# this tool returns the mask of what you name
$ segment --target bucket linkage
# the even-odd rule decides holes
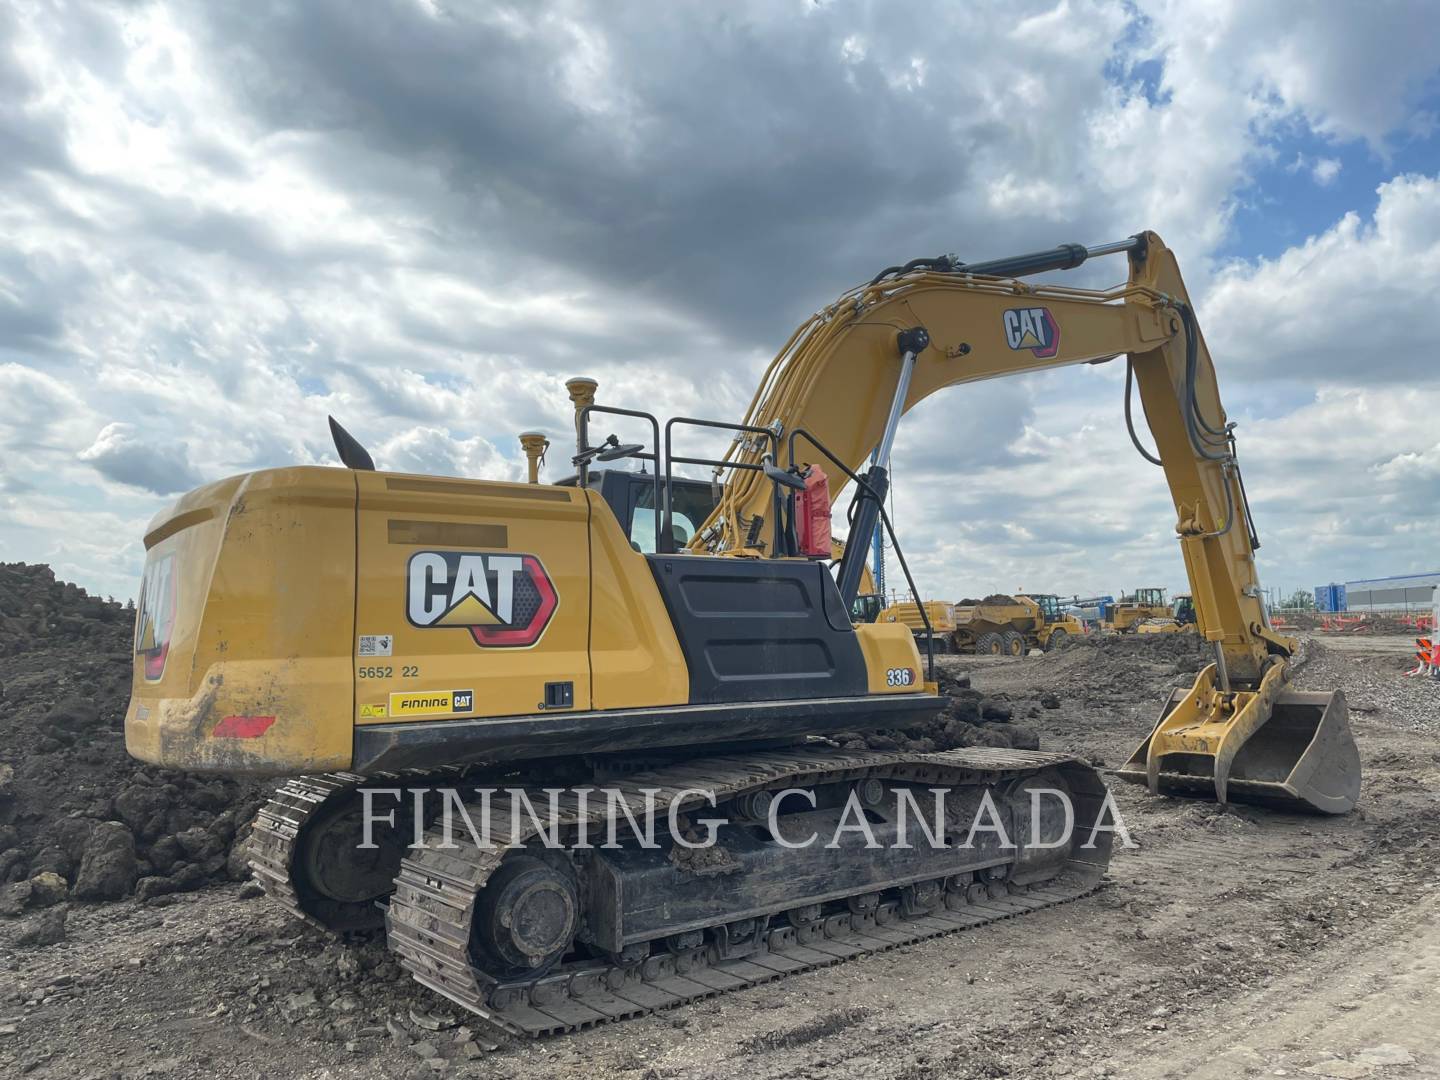
[[[1352,809],[1358,800],[1361,773],[1358,749],[1348,723],[1348,707],[1342,692],[1301,692],[1284,689],[1287,670],[1283,663],[1268,667],[1256,691],[1224,690],[1218,686],[1215,664],[1202,669],[1191,688],[1174,690],[1154,728],[1117,774],[1123,779],[1147,785],[1151,793],[1193,797],[1212,797],[1220,803],[1250,803],[1283,810],[1343,814]]]

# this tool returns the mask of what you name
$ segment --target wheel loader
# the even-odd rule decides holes
[[[914,584],[885,510],[890,450],[902,415],[930,394],[959,383],[1120,357],[1137,386],[1155,448],[1136,447],[1163,468],[1210,665],[1171,699],[1120,775],[1154,791],[1341,814],[1356,802],[1360,767],[1342,695],[1286,689],[1294,643],[1268,624],[1254,565],[1255,534],[1216,377],[1172,254],[1152,232],[1089,249],[1076,245],[968,265],[949,255],[890,266],[805,321],[774,359],[739,421],[659,416],[596,402],[593,379],[567,384],[576,415],[574,474],[556,483],[515,483],[382,472],[359,442],[332,420],[341,467],[285,467],[226,478],[187,493],[148,525],[125,745],[140,760],[187,771],[288,777],[254,824],[251,867],[271,898],[314,926],[336,933],[384,925],[389,945],[419,982],[515,1036],[542,1036],[633,1016],[1067,901],[1097,886],[1109,858],[1108,795],[1095,769],[1074,755],[979,748],[932,753],[842,751],[827,733],[911,726],[945,705],[907,626],[851,622],[868,544],[852,544],[831,572],[829,551],[798,540],[821,512],[816,468],[850,489],[849,535],[867,537],[883,525],[913,595]],[[1100,291],[1034,279],[1116,254],[1129,262],[1126,283]],[[680,468],[712,468],[718,492],[686,492]],[[732,441],[720,458],[702,456],[688,440],[720,430]],[[905,821],[922,802],[938,811],[918,843]],[[638,424],[647,441],[627,443],[596,425]]]

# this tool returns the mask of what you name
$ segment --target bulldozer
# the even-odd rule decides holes
[[[1170,618],[1172,613],[1163,588],[1140,588],[1122,596],[1112,605],[1109,617],[1103,624],[1103,629],[1119,633],[1134,633],[1141,625],[1153,620]]]
[[[540,1036],[616,1021],[997,919],[1037,912],[1095,889],[1109,860],[1109,794],[1093,766],[1073,755],[971,747],[935,753],[841,750],[826,734],[913,725],[943,709],[932,662],[904,624],[852,622],[868,544],[853,543],[831,568],[832,548],[804,541],[839,494],[817,483],[818,469],[849,486],[849,536],[868,538],[883,526],[913,596],[918,594],[885,507],[892,444],[904,413],[942,387],[1125,356],[1127,416],[1133,378],[1156,446],[1138,450],[1164,469],[1209,665],[1170,701],[1121,774],[1156,791],[1341,814],[1356,803],[1360,766],[1342,695],[1286,689],[1295,642],[1268,624],[1252,554],[1258,542],[1240,478],[1234,435],[1173,254],[1153,232],[1090,248],[1077,245],[969,264],[947,254],[889,266],[808,319],[773,359],[740,420],[669,418],[597,402],[594,379],[567,383],[575,424],[574,473],[543,484],[382,472],[359,440],[331,420],[340,467],[282,467],[221,479],[184,494],[147,526],[125,746],[139,760],[192,772],[286,777],[252,827],[251,868],[271,899],[313,926],[336,933],[383,927],[388,945],[419,982],[514,1036]],[[1096,290],[1034,279],[1105,256],[1127,259],[1125,284]],[[719,458],[679,445],[698,431],[731,439]],[[920,843],[911,835],[921,799],[938,810]],[[638,426],[647,442],[594,433],[595,424]],[[712,468],[715,482],[686,482],[679,468]]]
[[[1196,617],[1192,597],[1187,594],[1177,594],[1173,602],[1165,615],[1152,617],[1144,620],[1135,626],[1135,632],[1139,634],[1172,633],[1194,632],[1196,628]]]
[[[981,600],[966,599],[957,602],[927,601],[922,605],[912,600],[897,602],[884,609],[878,617],[882,621],[906,624],[916,636],[922,649],[930,642],[938,652],[1020,657],[1035,648],[1047,650],[1057,647],[1071,636],[1086,633],[1083,624],[1063,610],[1058,596],[1051,594],[996,594]]]

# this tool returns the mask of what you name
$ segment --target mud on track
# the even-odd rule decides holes
[[[408,982],[377,940],[344,949],[227,884],[149,904],[71,905],[65,942],[41,949],[15,946],[12,923],[0,925],[0,1003],[0,1072],[34,1076],[561,1077],[967,1077],[1440,1076],[1434,1028],[1440,874],[1440,692],[1400,679],[1404,653],[1353,652],[1312,647],[1297,679],[1301,688],[1345,688],[1367,773],[1360,809],[1344,819],[1300,818],[1161,799],[1116,781],[1115,795],[1141,848],[1115,857],[1108,887],[1072,904],[820,970],[646,1018],[537,1044],[496,1047],[443,1002]],[[1169,687],[1186,679],[1195,660],[1178,646],[1120,643],[1023,658],[951,658],[946,666],[1040,737],[1044,749],[1070,750],[1114,768],[1142,737]],[[1374,988],[1389,1011],[1379,1016],[1365,994]]]

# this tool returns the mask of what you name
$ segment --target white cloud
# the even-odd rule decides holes
[[[81,460],[89,463],[109,479],[161,495],[180,493],[200,484],[202,478],[190,467],[188,450],[183,444],[168,442],[147,442],[137,438],[135,426],[115,421],[103,428],[92,444],[78,455]]]
[[[1436,71],[1435,57],[1440,48],[1440,23],[1429,0],[1402,0],[1381,4],[1331,4],[1322,9],[1287,3],[1258,4],[1245,0],[1140,0],[1139,7],[1151,20],[1153,46],[1167,61],[1165,84],[1177,94],[1207,98],[1212,108],[1246,100],[1246,113],[1231,120],[1276,122],[1297,111],[1317,134],[1340,139],[1358,138],[1382,148],[1389,137],[1411,128],[1428,113],[1421,103],[1426,84]]]
[[[1311,458],[1273,457],[1265,420],[1241,428],[1254,478],[1276,506],[1257,511],[1276,539],[1261,554],[1301,573],[1320,563],[1311,536],[1334,536],[1324,559],[1402,558],[1401,541],[1350,542],[1353,507],[1330,517],[1286,496],[1300,471],[1394,496],[1399,533],[1409,488],[1427,481],[1432,444],[1390,418],[1408,384],[1434,385],[1420,357],[1436,275],[1436,179],[1398,176],[1383,188],[1372,220],[1357,212],[1275,258],[1212,268],[1251,170],[1289,131],[1386,150],[1434,121],[1419,89],[1440,48],[1423,7],[1340,5],[1311,20],[1271,5],[1184,0],[1075,0],[940,8],[866,3],[460,8],[376,0],[361,16],[351,4],[121,7],[29,1],[0,17],[0,220],[0,542],[8,558],[53,559],[86,584],[123,594],[138,571],[138,534],[167,491],[257,466],[334,461],[324,417],[334,413],[388,468],[516,478],[521,468],[514,432],[538,427],[552,432],[551,478],[569,457],[565,376],[596,375],[605,401],[668,413],[736,417],[769,356],[806,313],[885,264],[953,249],[967,260],[1156,228],[1181,255],[1234,412],[1283,418],[1376,415],[1393,452],[1382,460],[1286,432]],[[1089,368],[943,394],[908,418],[896,456],[897,514],[928,589],[1110,587],[1179,577],[1161,477],[1136,459],[1118,425],[1118,373]],[[1316,383],[1352,388],[1382,380],[1364,403],[1315,395]],[[1305,165],[1318,184],[1335,181],[1329,152]],[[1158,81],[1142,86],[1144,60],[1160,62]],[[1086,275],[1119,277],[1118,259]]]
[[[1316,160],[1311,169],[1311,174],[1316,183],[1322,186],[1329,186],[1339,175],[1343,166],[1339,159],[1322,157]]]
[[[1369,222],[1352,211],[1328,229],[1272,259],[1233,262],[1222,270],[1200,308],[1212,349],[1247,376],[1286,381],[1305,387],[1319,382],[1366,384],[1380,381],[1419,385],[1440,384],[1440,367],[1435,363],[1432,331],[1434,299],[1440,289],[1440,176],[1400,175],[1378,188],[1379,202]]]

